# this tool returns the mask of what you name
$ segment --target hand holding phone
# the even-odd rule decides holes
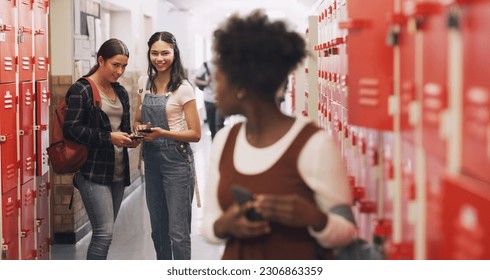
[[[145,136],[137,135],[132,135],[128,137],[132,140],[134,140],[143,139],[144,137]]]
[[[150,128],[145,128],[147,129],[139,129],[138,132],[148,133],[152,133],[154,131]]]
[[[233,185],[231,189],[235,200],[239,205],[243,205],[244,204],[248,201],[253,201],[254,197],[252,193],[246,188],[237,185]],[[262,220],[262,219],[261,215],[256,212],[254,208],[250,208],[250,209],[246,211],[245,216],[251,221],[257,221]]]

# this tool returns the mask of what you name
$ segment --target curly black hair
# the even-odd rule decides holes
[[[214,32],[213,50],[215,55],[213,61],[227,77],[230,84],[246,91],[257,94],[262,98],[268,100],[273,100],[279,87],[286,81],[289,73],[305,58],[307,53],[305,41],[301,35],[293,31],[289,31],[284,21],[271,22],[262,10],[256,10],[243,19],[236,14],[232,15],[223,25]]]

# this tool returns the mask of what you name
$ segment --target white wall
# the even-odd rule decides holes
[[[57,76],[60,75],[73,75],[73,51],[74,47],[73,34],[73,13],[71,12],[73,9],[72,1],[60,0],[50,0],[50,7],[49,24],[50,28],[49,32],[50,62],[50,67],[51,75]]]
[[[184,66],[191,73],[201,65],[202,61],[210,58],[210,47],[211,35],[216,26],[212,26],[209,20],[201,18],[193,12],[180,11],[163,0],[94,0],[101,3],[102,31],[105,37],[115,37],[124,41],[127,45],[130,52],[130,57],[127,71],[145,73],[147,68],[147,42],[151,34],[158,31],[167,31],[173,33],[177,40]],[[73,37],[73,0],[51,0],[50,5],[50,39],[51,53],[56,55],[51,55],[51,75],[73,75],[73,63],[66,63],[73,61],[73,40],[69,40]]]

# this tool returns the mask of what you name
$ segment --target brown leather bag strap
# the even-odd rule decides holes
[[[91,87],[93,95],[93,99],[94,105],[96,108],[101,108],[101,98],[97,87],[93,81],[90,78],[86,77],[81,77],[84,79],[88,81]]]

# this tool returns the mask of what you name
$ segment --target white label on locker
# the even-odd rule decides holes
[[[5,33],[0,33],[0,41],[2,42],[6,41],[6,37]]]

